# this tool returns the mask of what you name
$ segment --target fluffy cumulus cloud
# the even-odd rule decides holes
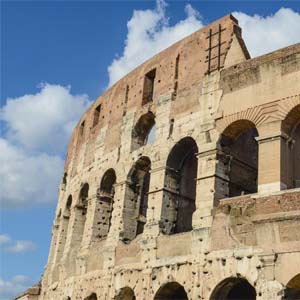
[[[35,283],[29,278],[23,275],[15,275],[11,280],[7,281],[6,281],[0,278],[0,300],[4,300],[11,299],[17,295],[23,292]]]
[[[21,97],[12,99],[7,99],[5,106],[1,108],[0,114],[0,118],[6,129],[5,135],[0,138],[0,191],[1,208],[10,208],[30,206],[40,203],[48,203],[56,200],[58,184],[62,175],[64,161],[63,157],[74,126],[82,114],[91,103],[86,95],[72,95],[69,87],[65,87],[57,85],[43,84],[40,87],[40,91],[33,95],[25,95]]]
[[[166,12],[166,3],[162,0],[158,0],[157,3],[156,8],[152,10],[135,10],[132,17],[127,24],[128,31],[123,52],[121,56],[113,60],[113,61],[108,68],[109,78],[109,85],[111,85],[130,71],[149,58],[159,52],[186,36],[203,27],[199,13],[188,3],[185,8],[186,18],[180,21],[173,26],[169,25],[169,21]]]
[[[239,20],[239,24],[242,28],[243,32],[243,37],[246,43],[248,49],[252,57],[258,56],[278,49],[284,47],[300,42],[300,15],[299,13],[287,8],[282,8],[274,14],[266,16],[255,15],[251,16],[241,12],[235,12],[234,16]]]
[[[123,53],[112,61],[108,68],[109,80],[109,86],[110,86],[133,69],[151,57],[179,40],[204,26],[200,14],[188,3],[185,8],[186,18],[172,26],[169,23],[166,12],[167,6],[163,0],[158,0],[155,10],[135,10],[132,17],[127,24],[128,31],[124,46]],[[282,8],[274,14],[266,16],[255,15],[251,16],[241,12],[235,12],[234,14],[243,30],[243,36],[250,53],[252,57],[264,54],[300,41],[300,17],[299,13],[287,8]]]
[[[33,95],[26,95],[16,98],[11,98],[7,99],[6,104],[2,109],[0,115],[1,119],[7,123],[8,128],[7,135],[7,139],[14,143],[19,144],[23,147],[30,150],[43,151],[49,153],[57,153],[65,150],[70,137],[71,132],[82,113],[90,103],[87,95],[72,95],[70,92],[70,87],[65,87],[57,85],[44,84],[40,86],[40,91]]]

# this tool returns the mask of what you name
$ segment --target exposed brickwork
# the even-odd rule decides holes
[[[299,168],[300,154],[300,45],[291,46],[251,60],[236,20],[231,16],[226,16],[191,35],[150,59],[120,80],[97,99],[81,118],[72,135],[65,166],[65,172],[60,189],[48,262],[42,281],[41,293],[34,300],[72,299],[107,300],[159,299],[202,300],[247,298],[261,300],[297,299],[300,292],[300,189],[300,172]]]

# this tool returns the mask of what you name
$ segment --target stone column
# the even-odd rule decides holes
[[[66,241],[66,243],[63,256],[67,256],[71,253],[77,255],[76,251],[77,252],[78,252],[82,242],[82,238],[84,230],[85,217],[83,208],[81,206],[75,205],[71,210],[71,211],[68,228],[68,235]]]
[[[212,211],[213,207],[217,204],[218,200],[225,197],[223,189],[224,181],[222,177],[224,172],[219,170],[222,168],[218,166],[217,153],[217,148],[210,146],[212,147],[207,147],[197,154],[198,162],[197,184],[196,197],[196,210],[193,215],[193,229],[197,229],[205,227],[210,227],[212,220]]]
[[[65,215],[63,214],[60,220],[60,227],[59,231],[57,235],[57,241],[55,249],[55,251],[53,259],[53,263],[55,264],[59,263],[60,260],[63,254],[65,245],[68,231],[69,215]]]
[[[111,242],[113,241],[117,242],[119,239],[120,232],[122,231],[124,227],[123,220],[123,209],[124,205],[125,197],[127,182],[126,180],[119,182],[114,185],[115,189],[113,208],[112,212],[111,223],[111,227],[110,227],[107,239]]]
[[[161,214],[163,202],[164,187],[164,183],[166,168],[165,166],[158,166],[160,167],[153,168],[150,172],[150,182],[148,198],[147,221],[144,228],[144,235],[152,236],[157,236],[159,233],[159,223],[161,218]]]
[[[288,185],[288,178],[289,180],[288,171],[289,160],[288,153],[288,145],[289,137],[285,133],[280,130],[281,125],[280,121],[276,123],[267,124],[260,129],[260,135],[256,138],[258,142],[259,146],[258,171],[258,192],[263,194],[266,193],[278,191],[286,189]]]

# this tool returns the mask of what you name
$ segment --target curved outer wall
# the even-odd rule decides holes
[[[242,39],[237,22],[232,16],[226,16],[168,48],[143,64],[123,78],[97,99],[82,117],[74,131],[69,146],[65,167],[65,175],[61,183],[48,263],[42,281],[42,288],[38,299],[94,299],[94,292],[98,299],[133,299],[125,288],[130,288],[137,299],[154,299],[156,293],[164,284],[176,282],[183,286],[188,299],[210,299],[214,289],[224,279],[233,277],[246,279],[256,290],[256,299],[282,299],[289,281],[300,272],[300,191],[289,187],[289,170],[286,146],[290,132],[283,130],[286,118],[292,110],[296,119],[300,121],[300,115],[297,109],[300,104],[300,45],[295,45],[251,60]],[[195,208],[191,218],[192,230],[175,234],[162,234],[162,216],[166,192],[167,161],[172,148],[186,136],[195,141],[197,162],[195,182]],[[256,130],[255,140],[258,145],[258,158],[252,160],[257,163],[258,174],[256,191],[229,199],[230,180],[221,137],[235,139],[250,126]],[[128,185],[133,167],[138,165],[136,173],[149,172],[150,180],[147,195],[147,212],[143,233],[130,240],[125,240],[130,195]],[[138,121],[150,111],[154,117],[156,131],[154,142],[142,144],[136,141],[136,135],[147,127],[137,130]],[[113,201],[111,190],[101,191],[100,184],[105,173],[109,168],[114,170],[116,179],[113,185]],[[145,97],[145,76],[149,77],[154,85],[152,99]],[[88,183],[88,193],[84,195],[83,188]],[[239,153],[247,151],[245,146]]]

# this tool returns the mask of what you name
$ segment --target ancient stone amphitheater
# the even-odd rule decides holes
[[[69,146],[54,223],[49,259],[40,285],[30,289],[17,299],[62,300],[160,300],[173,299],[179,300],[262,299],[267,300],[300,299],[300,43],[253,59],[249,55],[236,19],[230,15],[211,24],[173,45],[144,63],[119,81],[96,100],[80,120],[73,133]]]

